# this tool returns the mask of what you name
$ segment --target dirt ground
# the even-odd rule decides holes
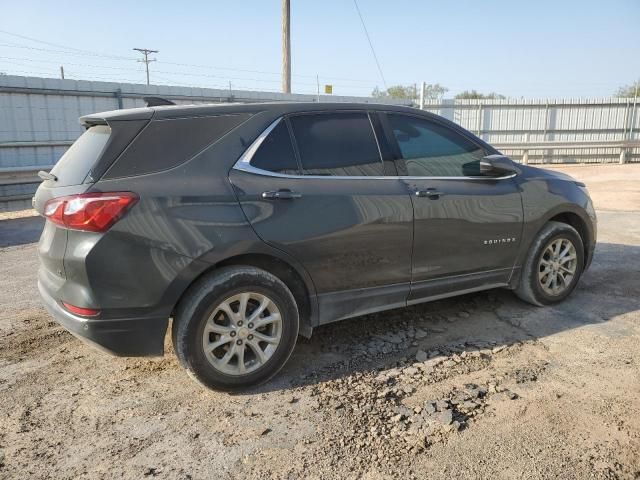
[[[40,218],[0,220],[0,238],[7,246],[0,249],[0,478],[285,478],[289,479],[398,478],[564,478],[640,478],[640,165],[561,168],[589,186],[599,214],[599,242],[594,262],[569,300],[554,308],[535,308],[518,301],[509,291],[495,290],[349,320],[317,329],[311,340],[301,340],[286,368],[270,383],[252,392],[235,396],[201,389],[179,367],[171,349],[162,359],[128,359],[109,357],[80,342],[52,321],[40,305],[35,282],[37,263],[35,244]]]

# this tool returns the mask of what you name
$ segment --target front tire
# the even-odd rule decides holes
[[[296,343],[299,326],[299,313],[294,297],[284,283],[272,274],[258,268],[243,266],[232,266],[222,268],[198,281],[187,293],[179,304],[174,317],[172,336],[175,351],[181,364],[194,379],[208,388],[230,391],[254,386],[267,381],[282,368],[290,356]]]
[[[531,246],[524,264],[518,286],[515,290],[516,295],[523,300],[534,305],[541,306],[555,304],[565,299],[575,288],[584,268],[584,249],[582,240],[578,232],[572,226],[560,222],[552,221],[547,223],[539,233]]]

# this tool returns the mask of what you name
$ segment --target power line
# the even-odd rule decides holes
[[[118,81],[125,81],[139,84],[139,79],[133,80],[125,77],[129,73],[144,73],[143,65],[117,66],[89,64],[62,61],[58,60],[49,60],[4,56],[0,56],[0,64],[13,65],[25,68],[16,71],[12,68],[0,68],[0,70],[9,74],[24,74],[36,76],[42,75],[56,78],[59,65],[64,64],[66,78],[100,80],[111,82]],[[249,90],[260,90],[260,85],[245,86],[242,82],[258,82],[264,84],[276,84],[281,80],[272,79],[220,76],[202,73],[193,73],[159,70],[154,70],[154,75],[162,73],[173,76],[210,78],[224,80],[232,79],[240,81],[237,87]],[[605,86],[613,88],[610,82],[586,80],[581,80],[573,83],[584,87],[595,86]],[[295,82],[300,86],[306,85],[315,88],[303,89],[296,89],[296,93],[309,93],[317,94],[316,82]],[[166,80],[170,83],[192,87],[204,87],[206,83],[186,83],[173,80]],[[333,84],[337,87],[354,90],[369,90],[373,87]],[[446,84],[453,91],[461,91],[469,88],[469,85],[455,84]],[[84,74],[80,73],[74,73],[73,68],[69,69],[67,67],[82,67],[91,68],[91,73]],[[206,82],[207,87],[224,89],[229,87],[224,84],[210,84]],[[501,90],[493,86],[485,87],[481,86],[475,86],[481,90]],[[525,88],[526,95],[535,96],[536,89]],[[263,90],[274,91],[273,85],[264,85]],[[553,83],[554,82],[536,81],[536,85]],[[37,65],[41,63],[56,65],[54,69],[46,65]],[[110,72],[101,72],[102,69],[112,70]],[[160,62],[164,65],[172,62]],[[123,74],[114,73],[122,70]]]
[[[134,61],[137,59],[133,57],[127,57],[108,55],[92,52],[76,52],[60,50],[55,50],[24,45],[3,43],[0,43],[0,46],[33,50],[54,53],[58,53],[63,55],[84,56],[100,57],[109,59],[120,60]]]
[[[16,60],[29,62],[42,63],[49,63],[58,64],[63,63],[66,65],[89,67],[117,70],[127,70],[131,71],[134,70],[133,67],[128,67],[105,65],[96,65],[81,63],[76,63],[63,61],[53,60],[44,60],[27,58],[19,57],[14,57],[0,56],[0,60],[4,60],[4,63],[13,63],[18,64],[15,62],[11,62],[11,60]],[[136,71],[140,71],[139,69],[135,69]]]
[[[130,58],[99,53],[94,51],[80,49],[59,44],[46,41],[23,35],[10,32],[4,30],[0,30],[0,33],[16,37],[47,45],[52,46],[66,50],[71,50],[76,52],[81,53],[117,59],[128,59]]]
[[[0,43],[0,46],[33,50],[54,53],[58,53],[64,55],[101,57],[115,60],[136,61],[136,58],[107,54],[86,50],[75,49],[75,51],[56,50],[12,43]],[[188,64],[190,63],[171,62],[162,60],[161,63],[169,65],[221,70],[225,70],[251,73],[255,73],[280,76],[281,72],[266,71],[228,67],[224,67],[216,65]],[[326,75],[321,74],[320,77],[347,82],[353,82],[366,83],[369,81],[362,79],[356,79]],[[60,48],[72,48],[23,36],[24,38]],[[292,74],[292,77],[306,77],[315,80],[317,74]],[[0,33],[5,32],[0,29]]]
[[[209,69],[234,71],[248,73],[256,73],[260,74],[281,76],[282,72],[275,72],[236,68],[216,66],[217,65],[203,65],[183,63],[169,62],[164,60],[158,61],[164,65],[168,65],[190,67]],[[370,85],[372,83],[368,80],[360,79],[355,79],[319,74],[320,78],[335,80],[346,82],[353,82]],[[316,79],[316,74],[292,74],[293,77]],[[297,85],[300,82],[296,82]],[[314,81],[313,85],[315,85]]]
[[[31,37],[2,30],[0,28],[0,33],[3,33],[7,35],[32,41],[68,50],[73,50],[83,52],[89,52],[88,50],[84,50],[73,47],[63,45],[38,39]]]
[[[94,75],[79,74],[72,71],[65,70],[65,78],[76,80],[104,81],[109,82],[119,82],[138,83],[137,79],[126,78],[117,73],[98,73]],[[154,81],[154,85],[181,86],[200,88],[211,88],[221,90],[228,90],[228,84],[212,83],[190,83],[182,82],[158,75],[154,71],[154,77],[163,81]],[[30,70],[12,70],[10,74],[18,74],[30,76],[38,76],[48,78],[58,78],[53,70],[45,71],[29,69]],[[234,89],[263,92],[261,91],[278,92],[277,88],[271,87],[266,87],[256,88],[256,86],[252,86],[241,84],[233,84]],[[310,90],[301,90],[296,93],[312,94],[316,92]],[[28,65],[20,64],[16,62],[6,62],[22,66],[31,67]],[[117,78],[104,78],[109,76],[114,76]],[[174,72],[166,72],[170,74],[177,74]]]
[[[14,43],[0,43],[0,46],[59,54],[61,56],[86,56],[102,58],[118,61],[141,61],[148,70],[148,62],[155,61],[148,58],[148,54],[141,60],[135,58],[109,54],[72,47],[27,36],[0,29],[0,33],[14,37],[56,48],[50,48]],[[265,75],[281,76],[281,72],[275,72],[247,69],[175,62],[161,61],[162,65],[232,71]],[[356,84],[354,85],[335,85],[350,89],[359,90],[372,89],[372,85],[369,80],[319,75],[328,82],[336,81]],[[317,74],[292,74],[292,77],[309,78],[311,82],[295,82],[300,85],[316,86]],[[257,81],[267,83],[274,83],[278,80],[235,77],[209,75],[214,78],[218,78]],[[125,70],[125,68],[106,65],[100,66],[94,64],[94,68],[119,69]],[[173,75],[182,75],[205,76],[204,74],[187,74],[183,72],[164,72]],[[67,62],[57,61],[52,63],[73,65]],[[88,67],[89,65],[77,64],[75,65]],[[145,49],[137,49],[144,54]],[[24,59],[30,61],[38,61],[33,59]],[[149,54],[157,52],[149,50]]]
[[[140,72],[138,68],[129,67],[102,65],[98,65],[69,62],[64,62],[52,60],[40,60],[16,57],[12,57],[0,56],[0,60],[4,63],[28,67],[32,66],[21,62],[28,62],[55,64],[58,65],[62,63],[67,66],[71,66],[86,67],[94,69],[104,69],[128,72]],[[182,71],[154,70],[154,75],[158,73],[181,76],[211,78],[225,80],[233,80],[248,81],[273,84],[281,82],[277,79],[253,78],[249,77],[240,77],[202,73],[190,73]],[[374,85],[360,86],[335,84],[337,86],[357,90],[371,90]],[[91,70],[95,73],[105,76],[116,76],[120,74],[111,72],[107,73]],[[297,82],[297,85],[311,86],[315,87],[317,82]],[[158,66],[166,62],[159,63]],[[18,59],[20,62],[14,62]]]
[[[387,88],[386,80],[384,76],[379,62],[374,48],[367,29],[359,8],[356,0],[353,0],[355,7],[363,27],[364,31],[369,44],[376,64],[384,86],[386,90]]]

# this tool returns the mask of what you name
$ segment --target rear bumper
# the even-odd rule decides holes
[[[107,319],[88,319],[74,315],[66,310],[49,294],[39,279],[38,284],[39,291],[45,307],[55,320],[71,333],[101,350],[116,356],[159,356],[163,354],[164,348],[164,340],[168,324],[168,318],[129,318]]]

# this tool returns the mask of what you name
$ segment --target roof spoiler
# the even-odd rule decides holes
[[[142,98],[146,103],[147,108],[148,107],[162,106],[171,105],[176,105],[175,103],[169,100],[165,99],[161,97],[150,96],[146,96]]]
[[[86,128],[96,125],[109,125],[114,121],[145,120],[150,120],[153,116],[154,112],[151,108],[137,108],[125,109],[94,113],[80,117],[80,124]]]

